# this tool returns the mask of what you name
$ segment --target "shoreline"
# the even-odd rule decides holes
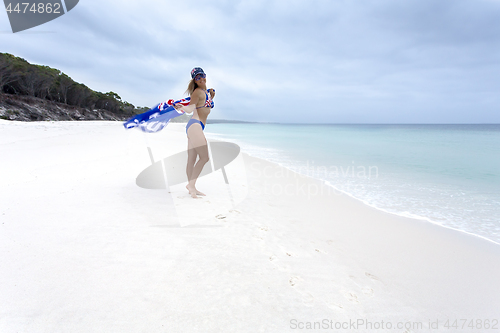
[[[367,200],[357,196],[357,195],[341,189],[334,185],[334,180],[329,180],[311,175],[307,166],[297,166],[298,170],[293,170],[292,166],[288,166],[286,163],[260,156],[255,155],[255,151],[261,146],[249,144],[252,152],[246,152],[254,157],[263,159],[276,164],[292,172],[295,172],[313,179],[321,181],[332,187],[337,191],[341,192],[355,199],[360,201],[369,206],[381,211],[407,218],[423,220],[429,223],[477,237],[500,246],[500,240],[496,240],[486,233],[480,234],[481,230],[475,230],[465,223],[459,217],[455,216],[455,218],[448,216],[443,219],[444,223],[439,221],[439,217],[429,217],[425,215],[414,214],[409,212],[411,209],[402,209],[392,210],[381,207],[375,203],[371,203]],[[481,124],[430,124],[438,126],[447,125],[453,126],[458,125],[483,125]],[[225,138],[228,134],[218,133],[214,133],[216,139]],[[370,174],[372,170],[365,170],[372,167],[362,166],[364,168],[362,172]],[[340,165],[342,176],[352,171],[344,171]],[[429,124],[408,124],[408,126],[417,126],[422,125],[426,126]],[[245,143],[236,141],[244,147]],[[393,125],[398,126],[397,124],[380,124],[383,125]],[[310,125],[308,124],[290,124],[293,125]],[[493,126],[499,126],[496,124],[486,124]],[[365,124],[352,124],[353,126]],[[377,126],[378,124],[366,124]],[[330,124],[335,126],[341,124]],[[289,125],[287,124],[276,124],[279,125]],[[303,171],[305,167],[306,172]],[[431,216],[432,214],[427,214]]]
[[[448,229],[467,234],[468,235],[473,236],[500,246],[500,242],[497,242],[484,236],[479,235],[468,231],[444,225],[427,217],[423,216],[415,215],[411,214],[405,215],[403,213],[393,212],[376,206],[364,200],[359,198],[352,194],[346,191],[342,190],[338,188],[329,181],[311,176],[306,174],[300,173],[291,169],[283,164],[276,162],[272,161],[246,153],[250,156],[254,158],[263,160],[267,162],[275,164],[281,167],[286,169],[290,172],[295,173],[302,176],[307,177],[314,181],[318,181],[323,183],[324,185],[332,187],[334,190],[346,195],[354,200],[361,202],[365,205],[385,213],[395,215],[404,218],[420,220]]]
[[[392,212],[376,206],[356,197],[350,193],[339,189],[329,181],[325,180],[301,173],[297,172],[282,164],[274,161],[271,161],[261,157],[254,156],[246,152],[242,152],[250,158],[257,160],[286,169],[288,173],[295,174],[294,178],[299,178],[304,177],[313,182],[317,182],[325,186],[332,188],[334,192],[338,192],[361,204],[385,214],[393,215],[400,218],[425,222],[435,226],[450,230],[454,232],[462,233],[468,236],[471,236],[495,245],[500,245],[499,243],[480,235],[475,234],[467,231],[455,228],[441,224],[426,217],[415,215],[404,215],[396,212]]]

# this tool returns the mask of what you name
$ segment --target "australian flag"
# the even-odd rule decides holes
[[[189,97],[175,101],[171,99],[165,102],[160,103],[148,111],[144,113],[135,116],[129,119],[123,124],[126,129],[137,127],[143,131],[148,133],[152,133],[160,131],[168,124],[169,120],[185,113],[185,111],[177,110],[172,106],[175,104],[181,104],[185,106],[189,105],[190,101],[190,97]]]

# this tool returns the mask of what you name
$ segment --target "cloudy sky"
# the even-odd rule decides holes
[[[209,86],[216,89],[215,108],[209,117],[216,119],[280,122],[345,123],[500,123],[500,0],[241,0],[81,0],[74,9],[58,19],[26,31],[12,34],[6,11],[0,12],[0,52],[8,52],[34,63],[58,68],[77,81],[101,92],[114,91],[127,101],[139,106],[152,106],[167,99],[182,97],[190,77],[190,69],[199,66],[205,70]]]

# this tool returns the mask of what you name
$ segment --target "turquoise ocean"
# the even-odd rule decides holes
[[[500,243],[500,125],[321,125],[299,124],[260,124],[208,123],[206,131],[209,138],[237,143],[248,154],[274,162],[289,169],[322,180],[330,186],[381,210],[403,216],[419,218],[448,227],[470,233]]]

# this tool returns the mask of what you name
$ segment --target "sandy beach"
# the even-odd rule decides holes
[[[229,181],[227,185],[220,169],[199,179],[197,187],[208,196],[192,200],[183,184],[155,190],[142,188],[136,184],[136,177],[153,163],[185,150],[187,143],[184,124],[170,124],[162,132],[146,135],[138,130],[125,130],[119,122],[12,122],[0,120],[1,187],[0,204],[0,332],[287,332],[291,331],[410,332],[495,331],[500,329],[500,246],[478,237],[420,220],[405,218],[380,211],[337,191],[317,180],[294,173],[275,164],[248,155],[243,147],[238,157],[225,168]]]

